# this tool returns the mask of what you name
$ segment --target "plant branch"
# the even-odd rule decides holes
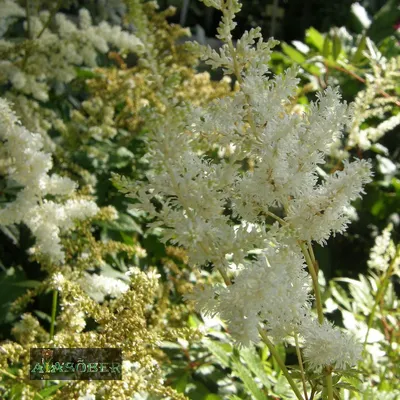
[[[364,84],[366,84],[366,80],[357,74],[352,71],[348,70],[345,68],[338,66],[330,66],[333,68],[337,70],[345,73],[351,76],[357,80]],[[391,95],[383,90],[378,90],[378,94],[379,92],[383,97],[388,98],[394,98]],[[394,104],[396,104],[399,108],[400,106],[400,101],[396,100],[393,100]]]
[[[303,386],[304,396],[305,400],[308,400],[307,387],[305,376],[305,370],[304,372],[303,362],[302,358],[299,344],[298,335],[299,334],[295,333],[294,336],[296,347],[296,352],[298,360],[301,373],[302,382]]]
[[[328,400],[333,400],[333,387],[332,376],[332,372],[330,371],[326,376],[327,388],[327,392],[328,392],[327,396]]]
[[[286,367],[278,352],[273,344],[268,338],[267,334],[266,333],[261,327],[262,326],[258,326],[258,330],[263,340],[268,347],[273,357],[274,357],[291,387],[296,396],[299,400],[304,400],[292,377],[290,376],[289,372]]]
[[[52,306],[51,322],[50,329],[50,339],[52,340],[54,336],[54,331],[56,315],[57,306],[58,292],[56,289],[53,291]]]
[[[322,324],[324,320],[321,295],[318,281],[317,268],[316,264],[313,262],[308,249],[306,245],[303,241],[298,241],[299,245],[304,256],[311,276],[312,277],[313,285],[315,296],[319,323]]]
[[[391,276],[393,272],[398,257],[400,257],[400,244],[397,248],[396,253],[389,266],[386,272],[383,276],[380,281],[380,285],[378,291],[376,295],[374,304],[369,315],[368,322],[367,330],[363,346],[365,352],[365,348],[367,343],[369,333],[372,326],[373,320],[375,315],[376,309],[380,302],[383,298],[386,292],[387,287]]]

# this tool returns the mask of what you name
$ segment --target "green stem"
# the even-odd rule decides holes
[[[226,286],[230,286],[232,283],[225,270],[223,267],[218,267],[217,266],[218,270],[223,278],[226,285]]]
[[[316,269],[316,264],[312,260],[309,252],[304,242],[300,241],[299,240],[299,244],[306,261],[310,274],[312,278],[317,310],[319,323],[322,324],[324,319],[321,296],[318,280],[318,277]]]
[[[265,214],[269,216],[270,216],[276,220],[283,226],[287,225],[287,222],[275,214],[269,211],[264,211]]]
[[[49,17],[39,33],[37,37],[37,39],[39,39],[47,28],[48,28],[52,20],[62,4],[62,0],[58,0],[58,1],[53,9],[50,14]]]
[[[305,400],[308,400],[307,387],[306,381],[304,368],[303,366],[303,362],[302,358],[299,344],[298,335],[299,334],[295,333],[294,336],[296,347],[296,352],[298,359],[300,369],[301,373],[302,382],[303,386],[304,396]]]
[[[364,350],[367,343],[368,337],[374,318],[376,309],[378,305],[381,301],[385,294],[391,276],[398,257],[400,257],[400,246],[398,246],[396,253],[389,266],[386,272],[380,281],[380,285],[376,296],[375,301],[368,319],[368,325],[366,334],[363,346]]]
[[[30,6],[30,1],[28,0],[26,0],[26,9],[27,27],[27,36],[29,40],[31,37],[31,23]]]
[[[333,400],[333,385],[332,378],[332,374],[330,371],[330,373],[326,375],[327,389],[327,396],[328,400]]]
[[[56,290],[53,291],[52,306],[51,322],[50,329],[50,339],[52,340],[54,336],[54,331],[56,315],[57,307],[58,291]]]
[[[272,342],[269,340],[267,334],[259,325],[258,330],[263,340],[268,347],[270,352],[277,362],[292,389],[296,396],[299,400],[304,400],[300,392],[285,365],[278,352]]]
[[[299,241],[299,244],[306,261],[310,274],[312,278],[318,316],[318,320],[321,325],[324,321],[324,317],[320,289],[318,281],[318,266],[312,248],[311,242],[308,243],[308,247],[303,241]],[[328,395],[328,400],[333,400],[333,385],[331,371],[326,375],[326,380]]]

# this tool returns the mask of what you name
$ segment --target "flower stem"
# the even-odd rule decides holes
[[[287,222],[275,214],[271,212],[268,211],[264,211],[265,214],[272,217],[273,218],[279,222],[283,226],[287,225]]]
[[[303,362],[299,345],[298,334],[296,333],[295,332],[294,336],[296,347],[296,352],[298,359],[300,369],[301,373],[302,385],[303,383],[304,396],[305,400],[308,400],[307,387],[306,382],[305,373],[303,365]]]
[[[304,241],[299,241],[299,244],[306,261],[308,268],[312,278],[318,316],[318,320],[321,325],[324,321],[324,317],[320,289],[318,281],[318,267],[310,241],[307,247]],[[330,370],[326,376],[326,380],[328,395],[328,400],[333,400],[333,392],[332,371]]]
[[[327,398],[329,400],[333,400],[333,387],[332,376],[332,372],[330,372],[326,375],[327,389],[327,393],[328,391]]]
[[[321,296],[318,280],[318,277],[316,268],[316,264],[312,260],[309,252],[304,242],[300,241],[299,240],[299,244],[306,261],[310,274],[312,278],[314,291],[315,295],[318,318],[319,323],[322,324],[324,319]]]
[[[56,315],[57,306],[58,292],[59,291],[55,290],[53,291],[52,306],[51,322],[50,329],[50,339],[52,340],[54,336],[54,331]]]
[[[232,283],[225,270],[223,267],[218,267],[217,266],[218,270],[223,278],[226,285],[226,286],[230,286]]]
[[[396,253],[389,266],[386,272],[382,277],[380,281],[380,285],[378,291],[376,295],[374,304],[371,310],[368,320],[368,324],[363,346],[365,351],[369,333],[372,326],[373,321],[375,314],[376,308],[383,298],[386,292],[387,287],[395,265],[399,256],[400,258],[400,244],[397,248]]]
[[[273,357],[274,357],[291,387],[294,393],[299,400],[304,400],[300,392],[285,365],[278,352],[272,342],[269,340],[267,334],[259,325],[258,330],[263,340],[269,349]]]

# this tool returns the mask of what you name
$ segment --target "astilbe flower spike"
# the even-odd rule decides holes
[[[365,160],[345,161],[343,170],[324,177],[318,174],[331,145],[341,137],[343,129],[352,122],[352,107],[342,100],[338,89],[329,87],[312,102],[307,112],[300,115],[286,111],[299,82],[296,68],[289,69],[282,75],[271,77],[268,67],[272,48],[278,43],[272,39],[264,43],[258,28],[246,32],[234,48],[231,32],[236,23],[232,20],[241,7],[237,0],[204,1],[224,14],[217,33],[223,44],[219,51],[196,44],[190,45],[208,64],[236,77],[238,89],[230,96],[215,100],[206,107],[166,104],[166,113],[150,126],[148,159],[154,167],[145,184],[132,186],[121,179],[120,184],[128,195],[139,200],[139,207],[156,219],[150,226],[163,228],[163,240],[186,247],[191,265],[200,266],[211,262],[222,274],[227,287],[202,287],[187,298],[199,300],[198,309],[207,314],[218,314],[227,324],[228,331],[240,345],[258,342],[260,326],[277,342],[294,335],[303,336],[306,359],[311,370],[338,369],[354,365],[358,360],[360,349],[351,337],[324,321],[312,244],[316,242],[325,245],[331,236],[345,231],[350,221],[351,202],[362,195],[364,186],[371,181],[371,163]],[[209,143],[209,150],[230,149],[222,152],[223,158],[212,160],[199,144],[205,140]],[[310,310],[312,281],[318,312],[318,323]],[[255,250],[260,254],[251,262],[247,255]],[[325,342],[330,344],[324,351],[316,352]],[[243,266],[235,271],[229,269],[233,264]],[[326,384],[332,390],[332,380]],[[311,276],[305,271],[306,263]]]
[[[61,245],[60,234],[64,231],[71,230],[74,226],[74,221],[81,220],[94,216],[99,210],[95,202],[89,200],[68,198],[65,202],[46,199],[48,195],[56,196],[60,198],[71,197],[74,193],[76,184],[68,178],[48,173],[52,167],[52,160],[51,155],[43,151],[43,140],[41,136],[30,132],[22,126],[6,100],[0,98],[0,138],[3,142],[0,153],[7,178],[10,182],[14,181],[22,187],[14,201],[8,203],[4,208],[0,209],[0,225],[9,225],[22,222],[29,227],[36,240],[36,245],[32,251],[37,251],[44,255],[48,256],[51,261],[57,263],[64,262],[64,253]]]

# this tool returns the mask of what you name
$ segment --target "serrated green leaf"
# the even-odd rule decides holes
[[[240,359],[233,355],[232,359],[232,363],[233,373],[241,379],[244,385],[251,394],[255,400],[267,400],[266,396],[259,388],[255,382],[252,376],[244,366],[240,360]]]
[[[123,213],[119,213],[118,219],[114,221],[95,221],[96,225],[100,226],[104,228],[116,231],[129,232],[136,232],[140,234],[144,234],[140,226],[130,215]]]
[[[361,393],[361,391],[352,385],[348,383],[344,382],[340,382],[335,385],[336,389],[337,388],[345,389],[353,391],[360,393]]]
[[[342,306],[348,310],[351,311],[352,309],[350,300],[345,290],[337,284],[334,284],[332,281],[331,285],[331,289],[333,298],[338,302],[338,304]]]
[[[228,353],[226,348],[224,348],[222,344],[218,342],[210,340],[211,339],[206,339],[203,341],[205,345],[220,363],[223,367],[225,367],[229,368],[230,366],[230,358],[229,353]]]
[[[248,366],[252,372],[261,382],[265,387],[269,388],[271,385],[271,381],[265,371],[264,366],[262,362],[260,357],[254,347],[248,347],[240,351],[241,356]]]

